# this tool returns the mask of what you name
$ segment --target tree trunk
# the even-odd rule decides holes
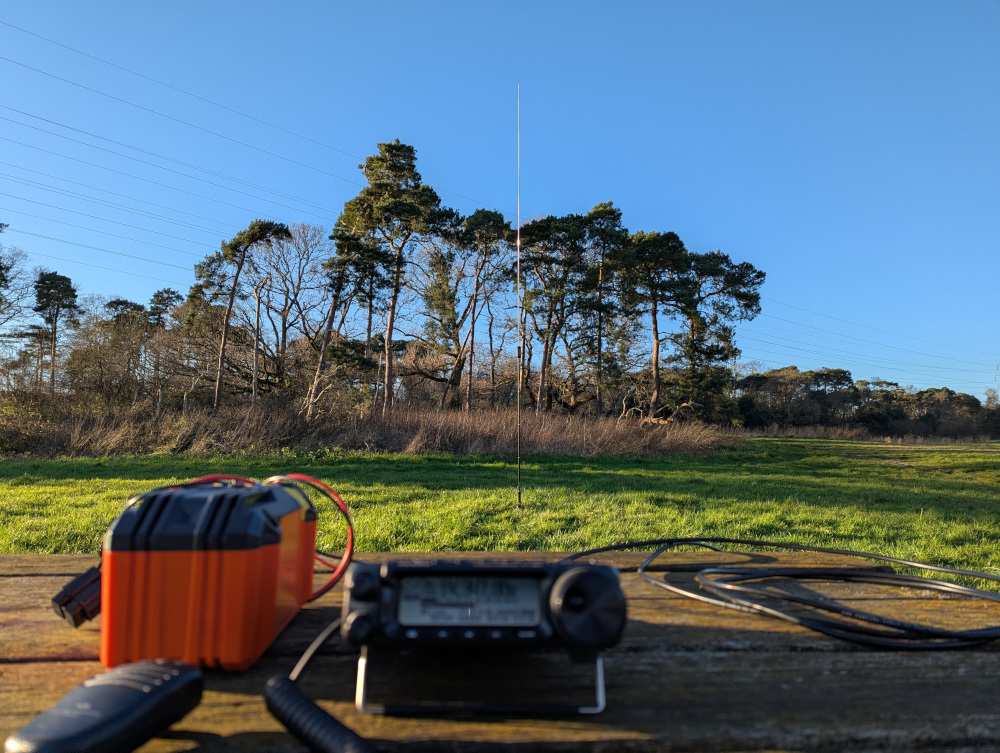
[[[335,317],[338,297],[335,293],[332,297],[330,308],[325,322],[316,371],[306,399],[306,420],[310,421],[314,418],[316,411],[316,404],[318,400],[322,375],[326,365],[326,351],[332,336],[333,321]]]
[[[658,317],[659,311],[654,299],[651,311],[653,330],[653,393],[649,400],[649,418],[655,418],[657,413],[660,409],[660,323]]]
[[[470,337],[468,353],[468,371],[467,388],[465,404],[465,411],[470,413],[472,406],[473,393],[474,351],[475,321],[475,316],[473,316],[470,331]]]
[[[367,318],[366,329],[365,352],[365,359],[371,359],[371,352],[372,324],[373,318],[373,306],[374,284],[369,281],[369,289],[367,299]]]
[[[394,376],[392,343],[396,310],[401,283],[402,271],[402,244],[396,253],[396,259],[394,267],[392,294],[387,314],[387,323],[385,339],[385,369],[383,407],[382,413],[383,417],[387,417],[391,414],[394,403]]]
[[[487,298],[487,304],[488,320],[487,331],[490,356],[490,408],[496,407],[496,390],[497,386],[496,377],[496,370],[497,354],[494,345],[493,331],[494,321],[494,317]],[[518,367],[520,370],[520,364],[518,361]]]
[[[696,398],[694,392],[694,388],[696,381],[696,376],[698,365],[697,361],[696,324],[695,318],[689,316],[689,333],[688,338],[689,344],[688,367],[688,387],[689,393],[688,400],[693,402]]]
[[[258,393],[259,353],[260,329],[260,295],[263,285],[263,280],[260,287],[255,287],[254,293],[256,304],[254,334],[254,347],[252,371],[252,394],[251,405],[255,406],[257,401]]]
[[[37,344],[35,363],[34,392],[40,395],[41,391],[43,367],[45,354],[45,341],[39,340]]]
[[[603,287],[604,253],[602,249],[598,273],[598,306],[597,311],[598,315],[597,332],[597,370],[595,390],[595,409],[598,417],[603,415],[603,395],[602,391],[603,375]]]
[[[53,320],[53,324],[51,330],[50,341],[50,395],[54,397],[55,377],[56,346],[58,311]]]
[[[549,336],[547,336],[543,343],[543,349],[539,374],[539,381],[536,404],[536,415],[541,417],[544,407],[544,398],[546,394],[547,384],[547,361],[549,356],[550,348]]]
[[[469,342],[468,357],[468,376],[467,391],[465,403],[465,411],[470,412],[472,407],[473,391],[474,359],[475,327],[478,316],[477,307],[480,287],[479,282],[479,276],[480,272],[477,272],[476,284],[474,286],[473,294],[471,304],[471,316]]]
[[[238,283],[238,279],[246,259],[246,250],[241,255],[235,273],[225,313],[217,369],[216,382],[213,401],[212,413],[216,413],[220,406],[225,353],[228,341],[231,314],[234,306]]]

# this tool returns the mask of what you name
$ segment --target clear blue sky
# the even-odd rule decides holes
[[[762,315],[736,331],[745,358],[769,367],[848,368],[856,379],[878,377],[917,387],[947,386],[981,396],[1000,374],[998,269],[1000,245],[1000,4],[999,0],[772,2],[454,2],[337,3],[177,2],[7,3],[0,30],[0,219],[12,226],[1,239],[32,254],[32,262],[70,276],[83,291],[147,301],[154,290],[168,285],[185,292],[193,280],[191,265],[258,216],[328,226],[363,183],[357,164],[381,142],[397,138],[418,148],[418,169],[449,204],[466,213],[485,205],[513,213],[516,206],[516,92],[520,85],[522,215],[585,212],[601,200],[616,202],[630,230],[673,230],[695,251],[720,249],[767,272]],[[283,130],[249,119],[217,105],[247,113]]]

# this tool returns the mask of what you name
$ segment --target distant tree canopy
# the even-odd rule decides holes
[[[584,211],[538,217],[522,224],[518,266],[515,228],[501,212],[483,207],[466,216],[446,206],[417,169],[415,148],[397,141],[382,143],[360,166],[366,184],[345,205],[332,228],[257,219],[194,266],[195,282],[186,294],[164,287],[143,304],[124,297],[82,298],[69,278],[54,272],[27,273],[23,250],[0,246],[0,394],[35,399],[61,395],[84,411],[155,400],[156,410],[218,409],[223,402],[279,402],[314,422],[330,415],[390,415],[399,406],[443,411],[514,406],[520,393],[523,407],[542,415],[553,412],[657,421],[691,419],[752,427],[855,426],[886,433],[943,434],[1000,432],[1000,407],[993,391],[985,402],[945,387],[917,392],[883,380],[858,380],[839,367],[802,372],[794,366],[750,373],[740,359],[736,326],[759,315],[765,272],[723,250],[690,250],[675,232],[663,229],[629,231],[620,208],[608,200]]]
[[[861,426],[875,433],[927,435],[963,435],[995,431],[998,417],[994,390],[992,406],[989,399],[984,405],[978,398],[943,387],[918,391],[907,390],[896,383],[882,380],[853,380],[850,372],[844,369],[826,368],[804,372],[793,366],[748,375],[737,380],[733,384],[740,416],[745,425],[751,428],[809,426]]]

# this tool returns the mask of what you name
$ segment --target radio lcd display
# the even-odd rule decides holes
[[[542,618],[538,579],[533,577],[496,575],[449,574],[445,575],[417,574],[402,576],[399,581],[398,622],[405,627],[444,626],[467,627],[483,626],[528,627],[538,625]]]

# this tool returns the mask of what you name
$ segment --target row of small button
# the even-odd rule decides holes
[[[538,637],[537,629],[489,628],[474,629],[470,628],[456,628],[452,629],[440,628],[406,628],[403,634],[406,639],[411,640],[427,639],[448,640],[456,639],[474,641],[481,640],[500,641],[523,640],[532,640]]]

